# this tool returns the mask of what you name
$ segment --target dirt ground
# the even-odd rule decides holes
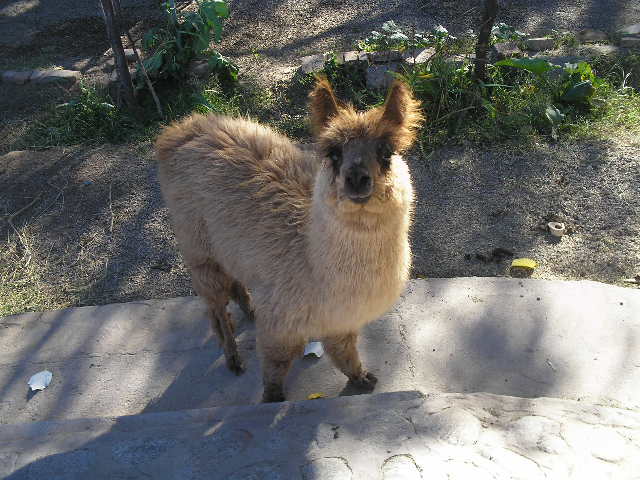
[[[640,139],[626,137],[612,140],[523,147],[504,144],[485,148],[466,146],[442,148],[425,157],[416,152],[408,157],[418,198],[412,238],[415,276],[431,277],[506,275],[510,257],[490,258],[495,248],[539,262],[534,278],[585,279],[616,283],[640,273]],[[0,180],[0,235],[1,261],[30,272],[14,289],[36,288],[45,301],[22,305],[24,309],[107,303],[192,294],[189,277],[178,254],[159,190],[149,141],[132,145],[38,149],[8,153],[11,135],[17,136],[52,102],[60,102],[74,94],[74,88],[1,85],[0,110]],[[241,64],[243,74],[269,83],[291,74],[299,56],[338,47],[349,47],[353,40],[391,18],[425,27],[441,23],[455,31],[474,27],[477,15],[475,1],[361,2],[313,2],[237,0],[231,3],[233,14],[222,49]],[[0,47],[0,70],[11,66],[74,65],[90,75],[99,70],[107,45],[98,24],[74,19],[62,25],[48,25],[31,36],[29,47]],[[640,6],[635,2],[534,2],[513,2],[505,21],[527,31],[588,27],[611,29],[631,21],[640,21]],[[558,241],[539,228],[554,217],[567,222],[574,232]],[[72,25],[78,42],[62,42]],[[14,298],[0,298],[0,305],[15,302]]]
[[[459,147],[439,149],[428,161],[416,155],[409,158],[417,194],[417,206],[412,238],[415,275],[428,277],[493,276],[507,274],[510,258],[492,261],[488,258],[496,247],[511,251],[514,255],[533,258],[539,263],[534,278],[565,279],[586,279],[617,283],[640,272],[640,143],[595,142],[588,144],[541,145],[532,150],[519,150],[505,146],[483,149]],[[36,281],[56,305],[97,304],[192,294],[189,277],[179,257],[158,186],[149,143],[136,146],[17,152],[0,157],[1,212],[14,212],[36,201],[12,221],[26,236],[25,248],[6,227],[1,233],[3,239],[12,236],[15,250],[29,248],[40,275]],[[576,230],[559,241],[538,227],[551,215],[557,215]]]

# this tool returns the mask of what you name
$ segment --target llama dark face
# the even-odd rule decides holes
[[[342,199],[347,199],[355,203],[366,203],[371,197],[379,183],[383,183],[384,177],[389,170],[392,152],[391,147],[386,139],[355,138],[344,143],[328,146],[325,153],[330,162],[335,180],[336,196]]]

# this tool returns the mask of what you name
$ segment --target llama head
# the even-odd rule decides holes
[[[365,204],[373,197],[383,199],[394,154],[400,154],[412,145],[415,139],[416,130],[422,120],[419,104],[413,97],[408,87],[403,82],[395,81],[390,88],[386,101],[383,105],[364,112],[357,112],[352,105],[340,102],[336,97],[326,77],[318,77],[316,85],[310,95],[311,123],[322,154],[327,160],[326,165],[331,168],[336,190],[335,197],[340,201],[346,201],[358,204]]]

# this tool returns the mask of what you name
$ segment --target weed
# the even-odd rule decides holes
[[[167,26],[151,30],[146,33],[143,40],[143,47],[146,51],[154,52],[144,60],[144,66],[149,75],[155,79],[182,79],[186,74],[189,63],[195,58],[201,56],[208,58],[208,62],[214,72],[235,81],[237,77],[238,69],[236,65],[218,52],[209,49],[209,44],[212,38],[217,42],[221,42],[222,28],[222,23],[229,15],[229,6],[225,0],[204,0],[199,2],[197,10],[185,13],[178,12],[165,1]],[[138,88],[144,88],[141,72],[137,73]]]
[[[491,43],[509,42],[522,43],[526,37],[526,34],[518,30],[511,26],[504,23],[498,23],[493,26],[491,34]]]
[[[554,40],[554,47],[557,48],[565,47],[570,48],[574,48],[578,46],[579,42],[574,32],[566,31],[560,31],[555,29],[551,31],[550,37]]]
[[[414,28],[409,32],[404,30],[392,21],[387,21],[382,25],[381,32],[376,31],[372,31],[369,36],[364,39],[357,42],[357,46],[360,50],[369,52],[393,50],[404,51],[412,49],[432,47],[439,51],[457,38],[452,36],[445,27],[439,25],[430,32],[416,32]]]
[[[46,147],[55,145],[104,142],[117,143],[128,140],[137,127],[136,122],[125,112],[113,104],[111,99],[105,92],[81,83],[79,87],[79,96],[69,102],[52,107],[43,120],[36,121],[20,141],[26,145],[38,147]]]

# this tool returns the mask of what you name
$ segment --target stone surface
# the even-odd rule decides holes
[[[3,71],[1,77],[3,82],[11,83],[20,85],[24,84],[28,82],[33,72],[31,71]]]
[[[635,23],[637,24],[632,24],[624,26],[619,29],[618,28],[618,33],[622,35],[640,35],[640,23]]]
[[[207,60],[195,60],[190,63],[189,68],[189,73],[199,78],[204,79],[208,78],[211,73],[211,68]]]
[[[365,52],[353,51],[347,51],[337,56],[342,58],[341,62],[348,62],[367,61],[368,57]]]
[[[124,51],[125,57],[128,62],[135,62],[136,60],[134,49],[130,48],[126,48],[128,49],[124,49]]]
[[[603,31],[591,29],[585,29],[578,32],[577,37],[578,41],[583,43],[587,43],[608,42],[608,34]]]
[[[588,60],[588,58],[582,55],[557,55],[559,56],[551,55],[537,55],[532,58],[540,58],[546,60],[555,65],[562,66],[568,63],[577,63]]]
[[[640,35],[636,35],[634,36],[625,36],[620,39],[620,46],[626,48],[640,48]]]
[[[363,330],[359,343],[363,363],[380,378],[375,391],[421,390],[431,392],[484,392],[525,397],[552,396],[633,407],[640,406],[640,315],[640,291],[590,282],[572,282],[494,278],[412,280],[396,308]],[[0,319],[0,424],[82,417],[108,416],[257,403],[262,393],[260,365],[255,352],[254,325],[244,320],[234,306],[232,312],[237,324],[237,341],[248,371],[238,378],[227,370],[222,352],[212,337],[204,306],[197,296],[166,300],[146,301],[18,315]],[[321,358],[301,358],[296,361],[285,385],[290,400],[305,400],[310,393],[321,392],[330,397],[353,392],[342,375],[325,356]],[[26,382],[34,373],[46,369],[53,373],[53,380],[46,389],[31,396]]]
[[[599,45],[595,44],[593,45],[587,45],[580,48],[580,54],[586,54],[592,56],[600,56],[602,55],[607,56],[611,56],[620,55],[624,52],[621,48],[613,45]]]
[[[30,78],[30,82],[37,83],[57,83],[72,84],[79,80],[81,75],[79,71],[63,70],[34,70]]]
[[[303,57],[300,59],[301,63],[300,69],[305,73],[309,74],[314,73],[320,71],[324,68],[324,64],[326,59],[324,54],[316,54]]]
[[[409,64],[419,64],[426,63],[435,53],[435,48],[425,48],[423,49],[418,49],[414,51],[410,50],[404,53],[403,58],[404,61]]]
[[[394,63],[399,61],[403,58],[399,51],[391,50],[389,51],[379,51],[371,52],[367,53],[367,57],[371,63],[382,64],[386,64],[390,62]]]
[[[522,52],[518,46],[515,42],[503,42],[494,44],[491,48],[491,56],[496,60],[501,60],[507,58],[521,56]]]
[[[119,478],[269,480],[342,480],[485,479],[636,479],[640,468],[640,412],[551,398],[528,399],[486,394],[438,394],[426,396],[419,392],[399,392],[290,403],[204,409],[113,418],[103,418],[0,426],[0,460],[0,476],[8,480],[53,478],[76,479],[115,479]]]
[[[385,89],[390,86],[394,78],[391,72],[398,72],[400,69],[399,63],[395,62],[390,64],[373,64],[368,67],[366,73],[366,82],[368,87],[374,89]]]
[[[534,51],[539,51],[550,50],[554,48],[555,42],[553,38],[547,37],[540,37],[538,38],[527,38],[526,43],[527,49]]]

